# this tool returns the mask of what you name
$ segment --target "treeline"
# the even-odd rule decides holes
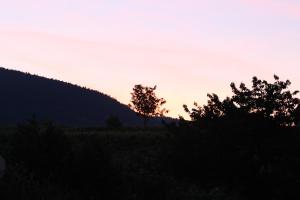
[[[300,132],[296,127],[299,122],[299,100],[296,96],[300,91],[291,92],[288,88],[291,84],[290,80],[280,82],[279,77],[275,75],[273,84],[253,76],[251,89],[242,82],[238,88],[233,82],[231,85],[233,96],[221,101],[217,94],[208,94],[208,104],[200,107],[196,102],[194,108],[190,109],[184,104],[184,108],[193,121],[186,121],[182,118],[179,127],[174,129],[175,133],[173,150],[169,156],[172,161],[169,169],[177,176],[207,187],[222,185],[237,191],[244,199],[294,199],[300,197],[300,144]]]
[[[251,88],[247,88],[243,83],[238,86],[231,84],[233,96],[222,100],[215,94],[208,94],[209,99],[207,105],[201,106],[195,103],[195,107],[191,109],[184,104],[184,109],[190,116],[192,120],[186,120],[182,118],[178,121],[164,122],[165,129],[126,130],[122,128],[120,120],[114,116],[110,117],[107,121],[109,129],[99,131],[95,130],[80,131],[62,129],[51,124],[41,124],[34,119],[19,127],[13,134],[0,134],[0,151],[7,160],[8,170],[5,175],[0,181],[0,199],[73,199],[112,199],[145,200],[194,200],[198,199],[231,200],[269,199],[278,200],[298,199],[300,195],[300,139],[299,130],[296,126],[299,121],[299,100],[296,96],[298,92],[289,91],[290,81],[280,81],[278,77],[274,76],[275,81],[272,83],[253,77]],[[147,108],[147,112],[140,110],[139,114],[144,115],[146,124],[148,117],[159,115],[167,110],[157,108],[164,104],[166,100],[153,96],[154,106],[139,106],[140,109]],[[145,90],[139,85],[136,90],[141,98],[146,90],[152,96],[156,87]],[[133,98],[136,104],[148,102]]]
[[[231,125],[237,126],[241,124],[245,125],[247,124],[255,127],[259,126],[266,127],[289,127],[296,126],[300,121],[300,101],[296,96],[300,91],[295,91],[291,92],[288,88],[291,84],[290,80],[284,81],[280,81],[278,76],[274,75],[275,83],[270,83],[264,80],[261,80],[256,77],[253,77],[252,82],[252,88],[247,88],[245,84],[242,82],[238,88],[234,82],[230,84],[233,93],[233,97],[228,97],[222,102],[216,94],[208,94],[209,99],[207,105],[199,106],[195,102],[195,108],[191,110],[185,105],[184,106],[185,111],[189,114],[193,122],[195,122],[203,128],[207,127],[211,125],[215,126],[220,122],[226,123],[235,122]]]

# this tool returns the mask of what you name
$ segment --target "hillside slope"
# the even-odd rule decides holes
[[[0,124],[16,124],[30,118],[34,115],[41,120],[50,120],[56,123],[69,126],[103,126],[108,116],[115,115],[119,117],[124,125],[131,126],[140,125],[142,121],[137,117],[135,113],[126,106],[120,103],[116,100],[102,93],[75,85],[22,72],[0,68]]]

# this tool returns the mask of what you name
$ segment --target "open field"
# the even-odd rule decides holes
[[[253,199],[270,196],[279,199],[299,195],[297,191],[299,178],[298,167],[300,163],[299,156],[299,129],[286,129],[274,131],[273,136],[267,135],[268,139],[262,138],[258,141],[255,135],[244,132],[228,132],[229,130],[193,130],[178,127],[174,129],[139,129],[127,128],[116,130],[110,130],[102,128],[60,128],[50,125],[41,125],[34,122],[16,127],[0,128],[0,151],[8,163],[5,177],[0,180],[0,199],[47,199],[51,200],[64,199],[88,199],[171,200],[176,199],[181,200],[212,199],[216,200]],[[259,143],[261,149],[255,149]],[[250,144],[255,139],[256,143]]]
[[[0,150],[2,154],[7,160],[8,164],[8,168],[6,176],[1,182],[0,187],[2,199],[42,199],[92,199],[96,198],[113,199],[136,199],[198,199],[199,197],[210,198],[220,198],[228,195],[225,191],[217,189],[213,187],[206,190],[196,184],[177,179],[168,172],[164,165],[166,159],[168,147],[173,136],[168,130],[162,129],[143,130],[133,129],[116,130],[94,129],[65,129],[61,139],[54,142],[54,149],[48,146],[47,152],[40,146],[34,148],[41,148],[39,152],[35,149],[33,150],[29,148],[36,145],[32,143],[35,140],[22,142],[23,148],[14,148],[17,128],[1,128],[0,139]],[[68,143],[61,143],[66,136]],[[46,142],[43,146],[49,145],[49,137]],[[15,159],[22,157],[22,163]],[[44,162],[37,159],[50,159]],[[31,156],[25,155],[28,153],[36,154]],[[60,152],[59,156],[54,152]],[[34,165],[40,166],[36,169]],[[87,181],[91,183],[82,184]],[[66,155],[64,151],[69,151]],[[44,167],[45,164],[50,167]],[[62,162],[61,156],[64,157]],[[89,186],[87,189],[85,184]],[[71,148],[64,148],[68,146]]]

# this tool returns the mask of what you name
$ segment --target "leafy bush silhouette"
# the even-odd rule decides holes
[[[32,119],[28,121],[28,123],[23,125],[19,125],[17,132],[14,136],[12,143],[12,153],[16,162],[24,166],[28,170],[35,173],[38,176],[48,179],[54,178],[58,178],[63,173],[66,161],[71,151],[71,147],[68,138],[64,135],[62,130],[56,127],[51,123],[44,125],[38,123],[35,119]]]
[[[111,198],[119,195],[118,191],[119,172],[114,168],[112,164],[110,151],[105,146],[101,140],[95,136],[89,135],[87,136],[81,136],[79,141],[75,142],[73,147],[72,158],[69,164],[66,179],[68,185],[69,185],[77,191],[79,191],[82,196],[86,198],[88,197],[97,199],[102,198]]]
[[[16,166],[25,172],[20,178],[24,179],[32,177],[32,187],[36,187],[36,184],[43,183],[40,188],[42,191],[43,184],[52,186],[52,185],[60,187],[67,191],[71,190],[70,195],[72,196],[75,192],[80,199],[87,198],[110,198],[119,194],[113,192],[114,188],[113,182],[117,182],[118,172],[112,167],[110,154],[105,148],[102,142],[98,139],[90,135],[83,137],[78,136],[80,140],[73,140],[74,136],[68,136],[60,129],[51,124],[42,125],[33,119],[26,124],[20,125],[12,141],[12,155]],[[23,182],[19,187],[24,187]]]

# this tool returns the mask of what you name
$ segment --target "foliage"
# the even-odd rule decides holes
[[[129,104],[129,107],[139,114],[139,115],[143,117],[144,121],[144,126],[146,126],[147,120],[151,117],[162,116],[166,113],[168,112],[165,108],[161,109],[161,106],[165,104],[166,100],[162,98],[158,98],[155,93],[156,87],[157,86],[151,87],[149,87],[141,85],[135,85],[131,94],[132,95],[131,100],[131,104]]]
[[[299,91],[292,92],[287,89],[292,83],[288,80],[284,81],[280,81],[278,76],[274,75],[275,83],[270,83],[264,80],[261,80],[256,77],[253,77],[252,82],[252,89],[246,88],[245,84],[241,83],[239,89],[232,82],[231,87],[234,94],[232,99],[238,106],[242,110],[248,113],[254,113],[261,116],[265,119],[273,121],[277,124],[283,126],[291,126],[295,124],[295,111],[299,103],[299,98],[293,97],[299,93]]]
[[[191,122],[181,123],[175,133],[173,145],[168,156],[170,171],[175,176],[188,181],[192,181],[202,185],[225,185],[233,187],[238,187],[240,192],[249,199],[292,199],[300,195],[297,189],[300,185],[296,182],[300,177],[300,172],[297,168],[300,164],[299,157],[300,153],[299,144],[300,138],[298,133],[299,129],[294,126],[299,120],[300,111],[299,100],[296,96],[298,91],[291,92],[289,88],[291,81],[280,81],[279,77],[275,75],[273,84],[253,76],[251,89],[242,82],[238,88],[234,83],[230,84],[234,95],[222,101],[216,94],[208,94],[208,103],[200,107],[196,102],[191,110],[186,105],[182,106],[191,118]]]
[[[300,108],[296,108],[297,98],[293,97],[298,93],[288,91],[289,82],[282,82],[275,76],[275,83],[271,84],[254,78],[252,90],[242,86],[237,88],[232,83],[233,97],[222,100],[215,94],[208,94],[208,105],[201,106],[197,105],[191,110],[185,105],[185,110],[191,115],[192,122],[182,119],[176,124],[171,124],[165,129],[129,129],[111,130],[95,128],[79,129],[63,129],[50,124],[42,124],[33,119],[26,124],[18,126],[17,131],[0,128],[0,153],[7,159],[8,169],[3,179],[0,179],[0,199],[34,199],[72,199],[76,200],[87,199],[168,200],[194,200],[198,199],[233,200],[267,199],[280,200],[299,199],[300,195],[299,187],[300,173],[300,141],[299,128],[292,126],[297,120],[295,115]],[[286,112],[283,118],[277,112]]]
[[[74,143],[60,128],[56,127],[52,124],[42,124],[33,119],[27,123],[19,126],[11,141],[11,152],[10,162],[14,163],[12,167],[17,166],[17,169],[22,169],[23,176],[32,179],[32,187],[39,187],[35,184],[41,183],[41,187],[46,187],[50,186],[61,187],[71,191],[76,191],[77,196],[102,198],[109,197],[113,194],[112,189],[112,181],[117,173],[111,165],[109,152],[105,150],[105,146],[98,140],[92,137],[82,138]],[[23,187],[23,177],[20,187]],[[8,174],[8,176],[16,176],[13,174]],[[11,171],[10,173],[15,173]]]
[[[201,123],[202,127],[210,123],[226,119],[239,121],[243,118],[254,122],[257,126],[259,123],[272,124],[280,126],[294,126],[297,121],[297,108],[300,102],[298,98],[294,97],[300,92],[296,91],[292,92],[287,89],[291,84],[290,80],[284,81],[280,81],[278,76],[274,75],[275,83],[270,83],[264,80],[261,80],[256,77],[253,77],[252,82],[252,89],[248,89],[244,83],[240,84],[239,88],[236,87],[235,83],[231,83],[231,87],[234,95],[230,98],[228,97],[224,100],[222,102],[216,94],[208,94],[209,99],[207,105],[201,106],[195,103],[195,107],[190,111],[186,104],[183,106],[185,111],[190,115],[192,121]]]
[[[113,183],[118,181],[118,172],[114,168],[111,163],[111,154],[106,149],[105,145],[98,139],[92,136],[87,137],[82,137],[80,142],[73,143],[73,148],[71,160],[66,164],[68,164],[68,168],[65,173],[64,184],[66,184],[70,187],[79,192],[83,197],[87,197],[99,199],[106,198],[111,198],[119,193],[114,193],[117,189]]]
[[[71,148],[67,137],[63,134],[62,130],[56,127],[52,123],[43,125],[39,123],[34,119],[29,120],[27,124],[20,125],[12,141],[12,154],[16,162],[23,165],[27,169],[35,172],[38,176],[42,176],[47,179],[55,178],[57,177],[52,177],[62,173],[65,161],[71,152]]]
[[[228,116],[233,117],[237,114],[238,110],[236,106],[234,105],[232,100],[229,98],[224,99],[226,100],[220,101],[219,97],[215,94],[208,94],[208,104],[203,106],[199,106],[196,102],[194,104],[195,108],[189,109],[187,105],[183,105],[184,109],[189,115],[193,123],[195,123],[199,126],[203,128],[208,127],[215,124],[215,123]]]

